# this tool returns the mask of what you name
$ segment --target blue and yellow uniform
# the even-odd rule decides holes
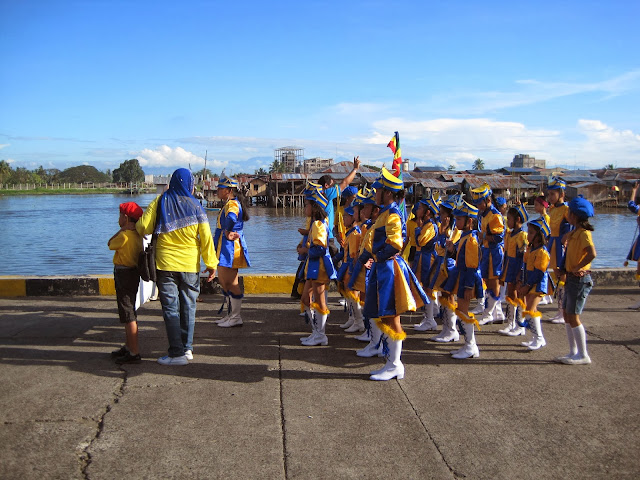
[[[525,253],[525,260],[526,266],[524,284],[532,287],[529,293],[534,293],[539,296],[543,296],[549,294],[549,280],[547,271],[550,261],[550,254],[545,246],[542,245]]]
[[[425,224],[420,227],[416,227],[414,233],[414,239],[416,246],[416,250],[412,270],[416,275],[423,286],[427,286],[429,281],[429,276],[434,257],[434,251],[436,240],[438,233],[438,226],[434,220],[430,219]]]
[[[236,199],[230,199],[225,204],[218,216],[214,238],[214,244],[216,248],[216,253],[219,260],[219,266],[231,268],[246,268],[250,266],[250,262],[246,243],[243,232],[243,214],[241,202]],[[224,232],[234,232],[239,234],[239,238],[232,240],[228,240]]]
[[[640,262],[640,234],[635,240],[628,254],[627,259],[633,261]],[[633,200],[629,201],[628,207],[631,212],[638,215],[637,220],[639,227],[640,225],[640,208]],[[638,277],[637,280],[640,280]]]
[[[565,249],[561,241],[564,235],[572,229],[568,219],[569,213],[569,207],[565,201],[560,204],[551,206],[549,213],[549,219],[548,224],[550,228],[550,235],[548,243],[548,249],[550,256],[550,265],[552,269],[558,268],[561,264]]]
[[[472,298],[481,298],[484,294],[482,279],[478,270],[480,254],[480,250],[477,231],[472,230],[462,232],[457,243],[456,256],[456,265],[451,271],[447,280],[442,289],[447,292],[456,295],[461,298],[464,297],[465,289],[472,289]]]
[[[389,317],[394,317],[408,311],[413,311],[429,302],[424,291],[419,284],[417,279],[402,256],[398,255],[403,246],[406,233],[406,227],[403,221],[397,204],[394,202],[382,208],[375,223],[371,228],[372,254],[374,261],[366,291],[364,314],[370,318]]]
[[[336,274],[329,251],[328,244],[329,225],[326,219],[323,221],[317,220],[311,223],[311,227],[308,238],[307,243],[308,252],[305,267],[305,279],[328,284],[330,280],[336,279]]]
[[[527,233],[520,227],[514,229],[505,236],[505,260],[501,280],[505,283],[511,283],[515,284],[518,280],[522,279],[524,256],[527,245]]]
[[[370,271],[363,266],[372,258],[372,252],[373,230],[372,228],[373,222],[370,218],[361,225],[361,240],[358,252],[357,260],[353,262],[350,273],[350,279],[346,286],[351,290],[354,290],[362,293],[366,293],[367,282]]]
[[[353,264],[356,260],[358,255],[361,239],[361,229],[359,225],[354,225],[346,232],[345,243],[343,261],[337,273],[337,279],[339,282],[339,291],[343,296],[352,298],[352,292],[343,287],[348,284],[353,270]]]
[[[481,257],[480,267],[482,278],[489,279],[500,277],[502,273],[502,266],[504,258],[504,236],[505,228],[502,214],[492,205],[479,215],[479,230],[484,234],[484,238],[481,249],[482,256]],[[487,238],[489,235],[493,236],[491,240]]]

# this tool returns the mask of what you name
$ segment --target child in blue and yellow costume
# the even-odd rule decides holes
[[[631,247],[624,265],[627,266],[629,261],[633,261],[637,262],[636,279],[640,284],[640,235],[638,235]],[[638,188],[640,186],[640,182],[636,182],[633,187],[630,200],[628,204],[628,209],[633,213],[638,215],[636,219],[639,228],[640,226],[640,207],[635,201]],[[640,302],[637,303],[628,307],[630,309],[636,309],[640,308]]]
[[[412,266],[412,270],[420,282],[423,288],[432,301],[424,307],[425,311],[421,323],[414,325],[414,329],[419,331],[436,330],[437,326],[434,309],[437,305],[436,298],[429,287],[429,276],[434,258],[434,254],[436,239],[438,232],[438,226],[436,220],[439,210],[438,202],[432,197],[425,199],[421,199],[418,203],[418,208],[416,214],[416,220],[417,224],[414,232],[414,236],[416,245],[416,252]]]
[[[358,292],[361,300],[365,298],[372,262],[372,247],[373,231],[372,226],[377,218],[380,210],[375,200],[375,190],[365,188],[356,195],[356,203],[360,204],[361,234],[362,236],[357,258],[353,263],[350,279],[348,283],[348,288]],[[365,331],[362,335],[355,337],[357,340],[369,342],[364,348],[356,351],[357,355],[363,357],[371,357],[382,353],[381,332],[375,323],[363,312]]]
[[[428,340],[439,342],[450,342],[459,340],[459,333],[457,327],[457,317],[455,311],[457,307],[452,295],[442,290],[441,286],[445,284],[450,274],[455,268],[455,252],[446,250],[447,240],[454,244],[459,241],[461,232],[455,226],[455,220],[453,214],[457,197],[451,196],[439,205],[438,234],[435,239],[434,254],[434,259],[427,286],[429,290],[425,289],[428,295],[432,292],[430,298],[435,300],[439,294],[441,304],[443,308],[442,331],[437,335]]]
[[[533,337],[531,341],[522,342],[522,345],[531,350],[536,350],[546,345],[541,326],[541,313],[536,309],[541,299],[547,294],[550,286],[549,277],[547,271],[550,261],[550,256],[546,246],[548,237],[550,233],[550,229],[543,217],[528,222],[528,236],[529,248],[525,255],[525,263],[524,282],[518,289],[519,305],[524,308],[524,315],[525,319],[523,325],[531,330]]]
[[[556,315],[550,319],[552,323],[556,323],[561,324],[565,323],[562,306],[566,276],[562,274],[559,267],[565,252],[565,246],[562,240],[565,235],[572,229],[569,220],[569,209],[568,204],[564,201],[566,184],[564,181],[558,178],[552,178],[549,183],[547,189],[547,199],[550,205],[549,215],[550,219],[548,223],[550,230],[550,235],[548,245],[548,249],[550,256],[550,268],[553,269],[557,286],[556,290],[556,294],[558,305],[558,310]]]
[[[380,369],[373,372],[370,379],[385,381],[396,377],[400,379],[404,377],[404,367],[401,361],[402,341],[407,337],[401,326],[400,315],[408,311],[414,311],[429,301],[417,279],[400,253],[403,247],[406,228],[402,215],[396,202],[404,198],[404,186],[402,180],[392,175],[387,169],[383,167],[382,174],[372,186],[376,189],[376,203],[382,208],[373,226],[372,253],[373,262],[366,292],[364,311],[368,317],[375,320],[383,334],[382,339],[387,359],[386,364]]]
[[[346,229],[343,242],[344,242],[342,263],[338,270],[337,276],[339,293],[347,300],[348,310],[351,314],[349,321],[340,327],[345,328],[345,333],[350,333],[364,330],[364,325],[359,296],[359,292],[355,292],[346,288],[345,284],[349,284],[350,274],[353,270],[353,262],[357,259],[361,238],[361,230],[359,224],[355,221],[357,209],[359,217],[359,206],[349,206],[343,209],[341,217]]]
[[[482,325],[494,322],[494,311],[500,300],[500,284],[499,280],[502,273],[502,266],[504,258],[504,236],[505,230],[503,216],[493,204],[491,199],[492,191],[487,183],[470,191],[474,206],[478,208],[478,228],[481,245],[481,261],[480,265],[481,275],[487,287],[485,306],[478,324]]]
[[[296,298],[300,298],[302,293],[303,287],[306,280],[304,277],[304,268],[307,257],[306,253],[298,253],[298,261],[300,262],[295,275],[294,284],[292,288],[292,297]],[[304,227],[298,228],[298,232],[303,236],[296,248],[297,250],[301,247],[305,246],[307,242],[312,218],[305,216]],[[308,181],[302,193],[305,197],[314,191],[323,189],[319,184]]]
[[[498,333],[509,336],[515,336],[524,335],[524,328],[520,326],[522,313],[523,309],[519,305],[518,300],[517,287],[518,283],[522,283],[523,275],[524,256],[528,244],[527,233],[521,228],[528,220],[528,214],[524,206],[520,204],[509,209],[507,215],[507,220],[508,232],[505,238],[505,258],[501,280],[506,286],[506,298],[507,304],[506,315],[507,325],[504,329],[498,330]]]
[[[460,359],[479,357],[479,350],[475,341],[474,328],[478,323],[473,314],[468,312],[470,301],[474,298],[480,298],[484,295],[482,279],[478,270],[480,257],[480,248],[477,230],[473,229],[474,223],[478,216],[478,209],[460,199],[453,212],[456,220],[456,227],[461,233],[457,246],[451,241],[447,241],[447,249],[456,251],[456,265],[443,287],[443,290],[451,294],[456,295],[457,305],[456,313],[465,337],[465,346],[451,353],[453,358]]]
[[[327,345],[328,341],[325,331],[327,318],[330,312],[326,303],[325,290],[330,281],[336,279],[336,274],[329,251],[329,228],[326,211],[327,199],[320,190],[316,190],[306,195],[305,206],[305,215],[311,217],[310,229],[306,246],[299,248],[299,253],[307,253],[307,258],[304,271],[306,279],[301,300],[306,314],[312,325],[312,334],[308,337],[301,339],[302,344],[306,346]],[[313,303],[310,299],[313,294]]]
[[[238,269],[250,267],[250,262],[247,247],[243,232],[244,223],[249,219],[248,213],[244,199],[238,192],[238,182],[234,179],[223,175],[219,180],[218,185],[217,196],[225,203],[218,216],[214,238],[214,244],[219,262],[218,267],[218,277],[225,297],[229,296],[230,310],[227,316],[217,321],[219,327],[228,327],[241,326],[243,322],[240,314],[244,295],[238,281]]]

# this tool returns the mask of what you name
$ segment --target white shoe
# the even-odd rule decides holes
[[[473,313],[475,315],[481,314],[484,311],[486,302],[486,296],[481,299],[479,299],[477,304],[476,307],[469,313]]]
[[[348,321],[343,324],[339,325],[340,328],[345,329],[346,329],[352,326],[353,325],[355,320],[353,316],[349,316]]]
[[[571,365],[585,365],[591,363],[590,357],[587,355],[582,356],[579,354],[575,354],[577,355],[565,357],[561,357],[560,362],[564,364]]]
[[[317,332],[319,333],[317,333],[306,340],[301,342],[303,344],[301,345],[310,346],[316,346],[320,345],[324,346],[328,345],[328,337],[324,334]]]
[[[423,319],[420,324],[414,324],[414,330],[421,331],[428,331],[437,330],[438,325],[437,325],[436,321],[432,318],[423,318]]]
[[[536,335],[533,340],[527,347],[530,350],[536,350],[546,346],[546,341],[543,337]]]
[[[475,358],[479,358],[479,350],[476,344],[470,344],[466,343],[465,346],[456,353],[452,355],[452,358],[458,359]]]
[[[167,366],[180,366],[189,364],[186,355],[176,357],[164,356],[157,359],[157,363]]]
[[[338,301],[339,305],[344,306],[348,303],[347,302],[345,298],[342,298]]]
[[[500,322],[500,323],[504,322],[506,318],[502,308],[502,306],[500,302],[499,301],[496,305],[494,312],[494,318],[496,322]]]
[[[525,335],[526,331],[526,329],[517,325],[512,329],[510,330],[505,334],[508,336],[520,336]]]
[[[354,339],[358,340],[359,341],[368,342],[371,340],[371,336],[369,331],[365,330],[363,334],[354,337]]]
[[[389,354],[387,362],[381,370],[376,370],[377,373],[371,375],[369,379],[376,381],[387,381],[395,378],[400,379],[404,378],[404,366],[400,360],[402,348],[402,340],[392,340],[388,338],[386,339],[389,350]]]
[[[360,357],[369,358],[381,355],[383,347],[381,341],[380,345],[377,349],[375,345],[380,342],[377,341],[374,342],[373,340],[362,349],[356,351],[356,355]]]
[[[364,323],[355,321],[349,328],[345,329],[346,334],[347,333],[362,332],[365,330]]]
[[[219,322],[218,327],[222,327],[225,328],[242,326],[243,325],[243,321],[241,317],[238,315],[237,316],[233,316],[229,318],[226,322],[220,323]]]
[[[189,361],[193,360],[193,355],[192,350],[186,350],[185,352],[185,356]]]
[[[228,321],[230,315],[228,313],[227,315],[219,319],[214,320],[213,323],[219,324]]]
[[[625,308],[629,309],[640,309],[640,301],[635,304],[627,307]]]

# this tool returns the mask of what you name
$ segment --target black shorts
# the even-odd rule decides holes
[[[137,321],[137,315],[135,309],[135,304],[139,286],[140,278],[137,267],[132,267],[114,266],[114,278],[119,316],[121,323],[128,323]]]

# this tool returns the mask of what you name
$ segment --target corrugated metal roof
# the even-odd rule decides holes
[[[449,171],[445,168],[440,166],[417,166],[414,168],[414,172],[418,173],[429,172],[444,172]]]
[[[536,174],[540,171],[538,169],[526,167],[504,167],[496,171],[500,172],[504,172],[507,174],[513,173],[520,174]]]
[[[537,188],[535,185],[527,183],[519,177],[515,177],[502,175],[484,176],[480,176],[466,175],[464,178],[471,188],[476,188],[486,183],[490,186],[492,190],[521,189],[533,189]]]
[[[330,174],[333,176],[334,173],[344,173],[349,174],[353,169],[353,161],[343,161],[334,164],[320,172],[316,172],[314,173]],[[374,170],[364,166],[365,165],[361,165],[358,172],[374,172]]]
[[[606,188],[606,185],[604,185],[600,182],[581,182],[583,183],[578,183],[572,184],[567,186],[567,188],[576,188],[576,189],[588,187],[596,185],[599,186]]]
[[[601,180],[595,176],[579,175],[561,175],[560,178],[568,183],[575,183],[590,182],[601,183]]]
[[[466,170],[465,172],[472,175],[494,175],[496,174],[496,170],[490,169],[481,169],[477,170]]]
[[[280,181],[305,180],[308,178],[308,174],[292,173],[272,173],[270,176],[271,180]]]
[[[426,188],[445,190],[452,189],[456,189],[460,185],[453,182],[445,182],[430,178],[419,178],[419,183]]]

